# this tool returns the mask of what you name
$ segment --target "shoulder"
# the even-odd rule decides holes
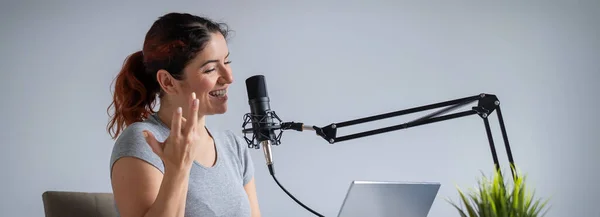
[[[250,149],[247,144],[246,140],[240,135],[236,134],[230,130],[222,130],[224,131],[211,132],[220,145],[219,147],[223,148],[221,156],[225,157],[227,159],[232,162],[234,162],[240,174],[243,179],[243,185],[247,184],[253,176],[254,172],[254,167],[252,158],[250,153]]]
[[[244,142],[240,135],[235,134],[232,130],[222,130],[216,132],[219,139],[220,140],[233,148],[237,150],[239,150],[243,149],[244,145],[243,144]]]
[[[125,128],[121,134],[116,140],[112,152],[110,160],[110,165],[111,171],[115,162],[124,157],[133,157],[145,161],[158,169],[164,173],[164,169],[161,158],[153,152],[143,136],[143,131],[146,130],[150,131],[159,141],[163,141],[168,135],[165,134],[165,130],[160,124],[150,120],[144,120],[146,121],[134,123]]]
[[[213,138],[217,139],[221,146],[234,154],[238,157],[241,157],[242,153],[245,151],[247,147],[244,140],[241,136],[234,133],[233,131],[229,130],[214,130],[216,131],[211,130],[210,132],[213,137]]]

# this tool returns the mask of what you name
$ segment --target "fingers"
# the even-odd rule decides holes
[[[190,135],[189,134],[194,132],[198,121],[198,113],[199,101],[196,97],[196,96],[195,92],[191,94],[190,105],[190,113],[189,118],[186,122],[186,135]]]
[[[178,107],[174,113],[172,118],[171,125],[171,135],[177,136],[181,136],[182,123],[184,118],[182,116],[182,108],[180,107]]]
[[[163,152],[163,148],[161,143],[157,141],[153,134],[150,132],[146,130],[144,130],[143,133],[144,137],[151,148],[158,156],[162,156]]]
[[[187,120],[186,118],[182,117],[181,120],[182,118],[181,126],[186,126]]]

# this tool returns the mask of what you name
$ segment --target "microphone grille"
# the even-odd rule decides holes
[[[246,82],[246,86],[248,97],[249,100],[254,99],[262,97],[268,97],[267,89],[266,86],[265,77],[262,75],[255,75],[246,79],[245,84]]]

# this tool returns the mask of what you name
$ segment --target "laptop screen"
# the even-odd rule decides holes
[[[350,186],[337,217],[426,217],[428,214],[440,187],[440,183],[430,182],[398,182],[376,181],[353,181]]]

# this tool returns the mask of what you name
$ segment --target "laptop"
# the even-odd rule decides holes
[[[401,182],[379,181],[353,181],[348,190],[337,217],[427,217],[428,214],[440,187],[440,183],[434,182]]]

